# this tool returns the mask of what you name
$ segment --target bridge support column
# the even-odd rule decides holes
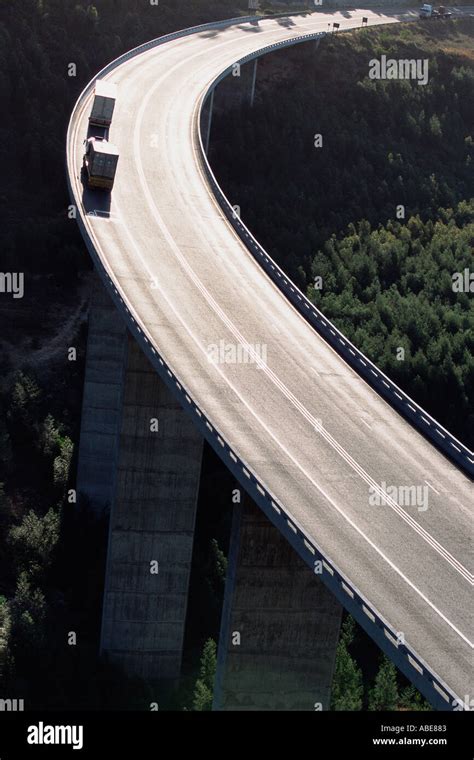
[[[101,650],[129,674],[141,677],[151,682],[162,680],[176,681],[180,674],[198,492],[202,457],[203,439],[150,364],[133,338],[129,336],[127,363],[124,385],[116,490],[111,512],[101,639]]]
[[[91,301],[84,386],[82,407],[81,430],[78,459],[77,483],[76,488],[79,495],[87,498],[94,509],[99,512],[110,509],[113,498],[118,451],[118,437],[120,428],[125,356],[127,343],[125,322],[118,316],[116,307],[96,274]]]
[[[211,131],[213,110],[214,104],[214,100],[215,88],[213,88],[209,97],[208,101],[208,111],[206,132],[205,145],[205,149],[206,155],[208,155],[209,149],[210,137]]]
[[[254,103],[256,85],[257,71],[258,63],[258,59],[255,59],[253,63],[253,69],[251,86],[250,93],[250,107],[253,107]]]
[[[219,646],[213,710],[329,710],[330,692],[341,619],[342,607],[258,508],[247,499],[235,508]]]
[[[203,444],[203,439],[127,331],[117,310],[103,287],[99,282],[91,310],[79,460],[78,489],[98,507],[110,511],[109,538],[106,568],[100,650],[129,675],[142,677],[150,682],[165,681],[172,687],[180,675],[185,622]]]

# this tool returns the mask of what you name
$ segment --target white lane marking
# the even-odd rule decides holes
[[[470,584],[474,585],[474,575],[458,560],[392,498],[379,485],[362,467],[326,430],[320,428],[316,420],[306,408],[250,347],[249,352],[257,364],[287,398],[325,439],[374,491],[378,492],[384,501]],[[154,201],[147,183],[141,158],[140,139],[143,117],[149,101],[155,91],[162,83],[161,79],[153,84],[142,101],[136,119],[133,144],[137,171],[143,191],[148,203],[150,210],[175,256],[189,276],[190,280],[200,292],[211,308],[241,345],[250,345],[242,334],[206,288],[180,250],[164,221]],[[197,158],[194,131],[192,127],[196,120],[196,112],[200,104],[200,98],[195,104],[191,124],[191,142],[194,153]],[[163,79],[182,66],[184,62],[179,62],[169,69]],[[199,53],[186,59],[186,64],[195,57],[202,57]],[[190,200],[188,207],[196,208]],[[165,132],[169,131],[166,123]],[[195,166],[199,166],[197,159]]]
[[[456,627],[407,576],[395,565],[334,501],[330,496],[312,477],[291,454],[240,394],[218,364],[213,367],[221,376],[223,380],[233,391],[247,409],[269,436],[316,489],[336,510],[341,516],[374,550],[428,605],[431,609],[442,618],[450,628],[472,648],[474,648],[474,644]],[[170,310],[199,350],[203,351],[200,341],[189,328],[168,298],[164,289],[158,284],[157,288],[166,302]],[[126,224],[124,224],[124,229],[144,268],[151,278],[151,273]]]
[[[372,429],[371,425],[365,420],[366,419],[360,418],[364,425],[365,424],[371,431]]]
[[[437,495],[440,495],[440,492],[435,489],[432,484],[426,480],[424,481],[428,486],[428,487],[432,489]]]

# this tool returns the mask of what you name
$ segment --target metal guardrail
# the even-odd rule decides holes
[[[312,570],[319,561],[322,568],[320,577],[343,605],[422,693],[440,710],[462,709],[463,701],[450,688],[407,643],[400,640],[399,634],[371,604],[359,590],[324,553],[316,542],[308,535],[246,463],[233,449],[208,417],[154,346],[134,316],[133,308],[118,290],[114,281],[102,262],[83,217],[80,213],[77,218],[80,230],[92,259],[115,304],[125,319],[127,326],[162,379],[191,417],[202,434],[239,482]],[[76,197],[74,182],[74,145],[72,141],[76,117],[87,96],[93,89],[96,78],[104,75],[131,58],[150,48],[203,29],[215,28],[216,24],[207,24],[160,38],[141,46],[118,58],[106,67],[86,86],[76,103],[70,120],[67,137],[67,180],[70,197],[78,209],[83,208],[80,197]],[[275,272],[276,282],[282,279],[285,286],[296,289],[266,254],[240,220],[231,219],[236,230],[252,251],[271,272]],[[233,210],[216,181],[204,154],[201,135],[198,129],[203,163],[219,200],[228,216],[228,210],[233,217]],[[287,45],[318,37],[321,33],[285,40]],[[282,46],[281,42],[267,47],[272,50]],[[218,26],[228,26],[230,22],[221,22]],[[242,23],[242,18],[231,23]],[[201,108],[206,96],[206,92],[201,103]],[[250,59],[258,56],[253,53]],[[200,123],[200,110],[197,116]]]
[[[289,278],[258,242],[237,214],[217,181],[208,161],[202,139],[201,130],[199,130],[199,146],[204,169],[214,194],[226,216],[242,241],[255,259],[267,274],[309,324],[335,349],[338,354],[384,398],[438,448],[457,464],[468,475],[474,478],[474,453],[442,426],[387,376],[340,331],[305,295]],[[318,34],[306,35],[270,45],[235,62],[241,65],[278,49],[326,35],[326,31]],[[232,65],[219,75],[212,83],[203,97],[198,118],[201,120],[203,106],[211,92],[219,83],[232,72]]]

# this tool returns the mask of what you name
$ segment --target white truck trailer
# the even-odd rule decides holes
[[[108,128],[111,123],[117,97],[117,85],[99,79],[96,80],[93,105],[89,119],[90,124]]]

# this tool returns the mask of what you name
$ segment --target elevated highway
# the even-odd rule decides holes
[[[92,84],[81,94],[70,122],[67,159],[70,188],[80,227],[96,266],[122,315],[148,357],[227,465],[310,566],[322,569],[322,579],[417,686],[439,707],[457,708],[473,690],[472,517],[472,453],[408,400],[312,308],[269,259],[239,220],[234,220],[205,160],[200,129],[200,111],[211,87],[238,60],[251,58],[270,46],[292,44],[327,32],[328,23],[339,22],[341,30],[360,26],[364,15],[370,25],[395,23],[412,17],[365,10],[209,25],[155,41],[111,64],[100,75],[118,84],[119,93],[110,138],[120,148],[119,168],[109,207],[100,195],[85,191],[81,179],[82,152],[92,100]],[[419,498],[415,504],[407,504],[403,494],[416,487]],[[438,435],[445,454],[428,440]],[[395,408],[407,404],[402,416]]]

